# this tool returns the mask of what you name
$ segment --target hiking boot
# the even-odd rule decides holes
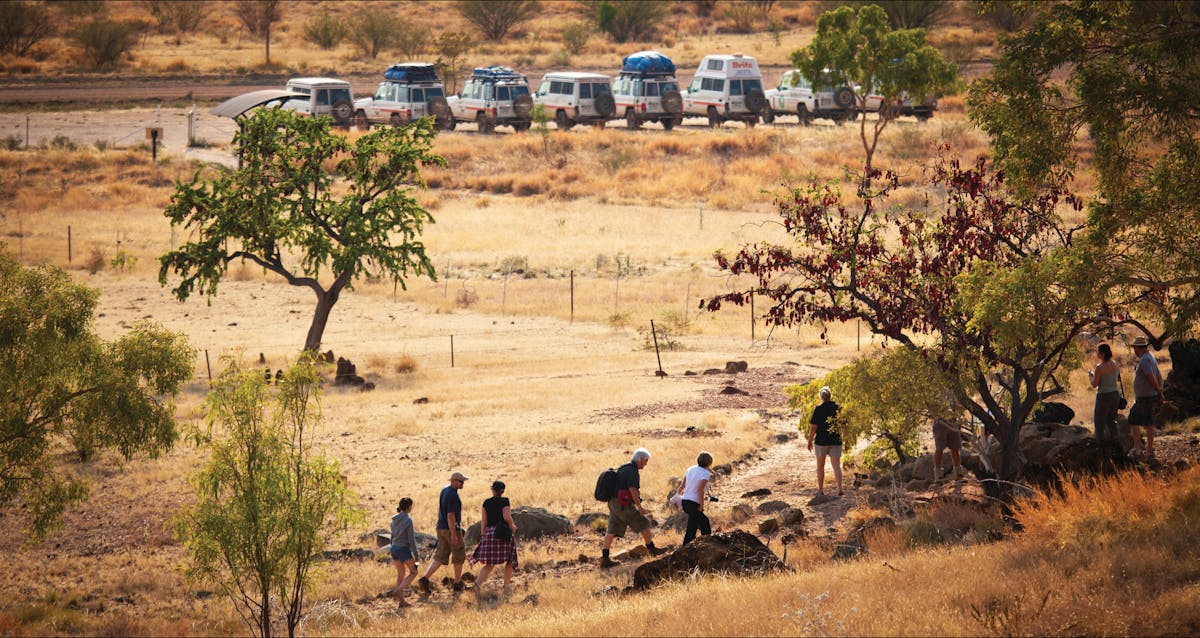
[[[427,577],[421,577],[418,581],[418,587],[421,593],[425,595],[428,595],[432,593],[432,589],[430,581]]]
[[[411,603],[402,596],[398,598],[397,610],[400,610],[411,606]]]
[[[452,590],[455,592],[463,592],[466,588],[464,583],[460,581],[452,583]]]
[[[620,566],[620,562],[612,560],[611,558],[606,557],[602,557],[602,558],[598,566],[602,569],[607,569]]]
[[[668,553],[669,550],[665,548],[655,547],[651,547],[647,546],[651,556],[656,557]]]

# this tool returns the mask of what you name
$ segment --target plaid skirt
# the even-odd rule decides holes
[[[481,563],[489,565],[497,565],[511,562],[514,568],[518,566],[518,560],[515,540],[499,540],[494,537],[495,526],[488,526],[485,530],[479,543],[470,558],[470,564]]]

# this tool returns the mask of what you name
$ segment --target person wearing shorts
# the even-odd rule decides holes
[[[391,519],[391,537],[390,554],[397,571],[397,581],[395,592],[399,608],[407,607],[411,604],[405,599],[404,591],[416,576],[418,567],[416,560],[418,555],[414,524],[410,514],[414,500],[408,497],[400,498],[396,514]]]
[[[600,567],[606,569],[619,565],[618,561],[612,560],[610,554],[611,545],[616,537],[624,537],[626,530],[630,529],[640,534],[652,556],[656,556],[666,552],[655,547],[650,529],[651,525],[647,517],[640,493],[640,470],[645,468],[650,458],[650,454],[645,448],[640,448],[633,453],[630,462],[617,469],[617,496],[608,502],[609,514],[607,532],[602,545],[602,555]]]
[[[807,435],[807,446],[809,451],[815,451],[817,463],[818,494],[824,494],[825,458],[829,457],[838,488],[838,496],[843,496],[843,480],[840,459],[842,451],[842,439],[836,427],[836,416],[840,408],[831,398],[831,389],[826,386],[819,389],[819,395],[823,402],[814,409]]]
[[[467,561],[461,523],[462,504],[457,492],[464,486],[467,477],[457,471],[451,475],[449,485],[442,490],[439,500],[439,507],[436,528],[437,543],[434,558],[419,582],[422,593],[428,595],[433,590],[429,578],[435,572],[444,564],[452,564],[454,573],[453,591],[459,592],[465,589],[462,579],[463,564]]]
[[[1146,336],[1137,336],[1131,345],[1138,359],[1135,367],[1133,384],[1135,400],[1128,417],[1133,441],[1132,456],[1144,454],[1153,459],[1154,451],[1155,419],[1163,401],[1163,380],[1156,360],[1149,350],[1149,344]],[[1143,447],[1141,430],[1145,430],[1146,440]]]
[[[934,480],[940,480],[943,467],[943,452],[948,449],[953,463],[952,477],[956,482],[961,474],[961,462],[960,453],[962,442],[962,434],[957,423],[949,419],[939,417],[934,419],[932,429],[934,444]]]

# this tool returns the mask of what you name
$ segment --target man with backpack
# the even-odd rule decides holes
[[[600,567],[605,570],[620,564],[610,558],[610,551],[614,538],[623,537],[627,528],[641,534],[647,548],[654,557],[666,552],[654,545],[650,529],[651,525],[647,517],[640,493],[640,470],[645,468],[650,458],[650,454],[645,448],[640,448],[633,453],[629,463],[621,466],[614,473],[610,470],[601,475],[597,488],[597,498],[607,497],[609,513],[607,532],[602,545],[602,556]]]

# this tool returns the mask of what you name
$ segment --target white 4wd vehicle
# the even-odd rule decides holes
[[[771,123],[777,115],[798,115],[801,124],[809,124],[814,117],[829,118],[838,123],[851,119],[855,113],[855,92],[845,85],[834,89],[831,76],[827,75],[816,87],[797,70],[793,69],[784,73],[777,88],[768,90],[766,94],[769,115],[764,113],[764,120]]]
[[[908,93],[903,93],[899,99],[888,106],[889,117],[895,117],[903,115],[915,116],[919,121],[926,121],[930,119],[938,106],[938,100],[933,97],[928,97],[918,103],[908,97]],[[861,110],[874,113],[879,111],[883,101],[883,96],[876,94],[869,94],[864,98],[865,108]]]
[[[440,129],[452,128],[452,121],[443,86],[432,64],[424,63],[407,63],[390,66],[384,74],[385,81],[380,83],[374,96],[358,100],[354,106],[354,126],[364,130],[375,124],[385,123],[397,126],[425,117],[434,116]]]
[[[742,54],[726,55],[708,55],[703,58],[690,86],[682,95],[684,114],[707,117],[710,126],[716,127],[728,120],[744,121],[749,126],[755,125],[766,108],[766,100],[762,85],[762,77],[756,59]]]
[[[616,104],[616,113],[625,117],[629,129],[637,129],[645,122],[659,122],[667,131],[682,122],[682,98],[675,76],[675,66],[669,58],[655,51],[644,51],[624,57],[621,73],[613,84],[613,92]]]
[[[333,119],[336,124],[343,126],[349,126],[354,110],[352,91],[348,82],[339,79],[319,77],[291,78],[286,85],[286,90],[306,96],[289,99],[282,107],[310,117],[324,115]]]
[[[476,68],[458,96],[451,96],[448,101],[454,122],[475,122],[480,132],[491,133],[497,125],[509,125],[518,133],[530,129],[533,102],[526,77],[516,73],[511,68],[498,66]]]
[[[605,75],[579,72],[554,72],[544,75],[533,102],[543,105],[547,114],[551,116],[559,129],[566,130],[578,123],[593,123],[602,125],[614,116],[616,106],[612,91],[610,77]]]

